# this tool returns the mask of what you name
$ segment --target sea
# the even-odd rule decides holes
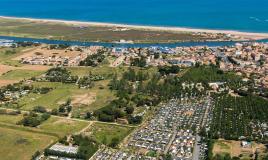
[[[268,0],[0,0],[0,16],[7,16],[52,19],[100,22],[140,25],[157,26],[181,27],[196,28],[213,29],[234,30],[248,32],[257,32],[268,33]]]

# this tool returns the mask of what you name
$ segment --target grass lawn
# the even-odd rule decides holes
[[[21,47],[19,48],[0,48],[0,63],[3,64],[13,66],[19,66],[23,65],[18,62],[20,61],[12,60],[12,59],[24,53],[24,50],[28,50],[31,48],[24,47],[26,48]]]
[[[110,90],[108,85],[109,81],[98,81],[100,82],[95,82],[95,86],[94,87],[90,89],[90,91],[96,94],[96,100],[86,108],[87,111],[91,111],[99,109],[105,106],[106,105],[115,98],[115,92],[114,92]],[[101,86],[105,88],[102,89],[98,88]]]
[[[33,77],[39,76],[45,72],[43,71],[39,71],[23,70],[14,70],[7,72],[0,76],[0,79],[5,80],[20,80],[29,79]]]
[[[90,122],[79,121],[61,118],[55,117],[51,117],[46,121],[36,128],[26,127],[15,125],[18,121],[22,119],[22,114],[18,115],[4,115],[0,114],[0,154],[1,160],[29,160],[34,153],[39,150],[40,151],[44,149],[49,145],[58,140],[58,137],[63,137],[63,136],[78,132],[89,125]]]
[[[38,87],[49,87],[53,88],[53,90],[43,95],[31,93],[30,94],[23,97],[18,101],[19,106],[24,110],[32,110],[34,106],[40,105],[50,109],[58,108],[60,104],[64,103],[67,99],[77,95],[82,95],[88,93],[93,94],[91,95],[96,95],[95,99],[91,104],[74,106],[73,109],[74,113],[77,112],[93,111],[95,110],[103,107],[115,98],[114,93],[115,92],[110,91],[107,85],[108,85],[109,81],[98,81],[100,82],[96,82],[94,87],[90,89],[79,89],[76,85],[50,82],[39,82],[33,83],[33,86]],[[101,86],[105,87],[102,89],[98,88]]]
[[[108,66],[110,65],[100,65],[96,67],[70,67],[66,68],[72,73],[72,75],[82,76],[87,75],[91,72],[92,74],[101,75],[105,76],[107,78],[111,78],[111,75],[115,74],[119,74],[123,73],[126,69],[126,67],[117,67],[113,68]]]
[[[89,133],[90,131],[92,137],[96,139],[99,143],[107,144],[108,145],[110,144],[112,139],[115,138],[119,138],[120,142],[127,136],[130,134],[133,129],[134,128],[128,127],[117,125],[108,124],[100,123],[97,122],[93,124],[93,126],[89,129]]]
[[[42,134],[35,133],[7,128],[1,128],[0,126],[0,154],[1,160],[29,160],[34,153],[39,150],[42,150],[55,141],[56,141],[56,137],[54,137]]]
[[[70,84],[57,83],[49,82],[37,82],[32,84],[34,85],[32,86],[39,87],[50,87],[54,89],[46,94],[36,94],[32,93],[28,95],[25,96],[19,100],[19,105],[22,106],[21,109],[28,110],[32,110],[34,106],[40,105],[50,109],[58,108],[61,102],[62,103],[63,103],[74,94],[76,94],[80,92],[85,92],[88,90],[79,90],[77,86]]]
[[[0,122],[5,123],[16,125],[16,123],[22,119],[24,117],[21,115],[7,115],[1,114],[0,117]]]
[[[72,134],[80,131],[84,128],[88,126],[90,123],[90,122],[74,120],[61,117],[55,117],[51,116],[48,120],[45,121],[40,125],[36,128],[29,127],[25,127],[15,124],[23,118],[23,116],[22,114],[18,115],[7,115],[1,114],[0,117],[0,127],[7,126],[9,126],[7,128],[15,129],[25,131],[30,131],[39,133],[43,133],[49,135],[54,135],[58,137],[62,137],[66,135]]]
[[[91,123],[89,122],[81,121],[77,121],[64,118],[52,117],[51,116],[48,120],[41,124],[38,128],[41,128],[39,129],[44,130],[58,134],[58,135],[63,136],[74,133],[78,132],[89,125]]]

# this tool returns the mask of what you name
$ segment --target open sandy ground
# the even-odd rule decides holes
[[[38,56],[48,57],[53,56],[57,56],[73,58],[76,57],[82,53],[83,52],[76,51],[72,51],[64,49],[65,50],[55,49],[47,49],[46,46],[40,46],[42,47],[37,47],[37,48],[26,51],[24,51],[21,55],[14,58],[11,60],[20,60],[24,58]]]
[[[0,76],[5,73],[9,71],[14,70],[15,67],[4,65],[0,64]]]
[[[72,99],[72,104],[75,105],[79,104],[86,105],[92,104],[96,99],[96,94],[94,93],[85,93],[87,94],[77,95],[73,96]]]
[[[38,71],[45,71],[49,69],[50,67],[51,69],[51,66],[37,65],[24,65],[20,67],[16,67],[7,65],[4,65],[0,64],[0,76],[5,73],[12,70],[23,70]]]
[[[243,148],[241,145],[241,141],[226,140],[220,139],[214,144],[213,150],[213,154],[229,153],[232,157],[234,156],[239,157],[240,154],[247,155],[254,154],[257,148],[259,150],[257,151],[261,153],[265,151],[265,146],[262,144],[258,144],[254,142],[253,141],[252,147],[247,148]]]
[[[0,80],[0,87],[6,86],[10,84],[13,84],[18,82],[20,81],[14,80]]]
[[[267,39],[268,37],[268,33],[257,33],[243,32],[231,30],[221,30],[201,29],[190,28],[176,27],[163,27],[151,26],[133,25],[119,24],[107,23],[91,22],[71,21],[62,20],[46,19],[23,18],[1,16],[0,17],[0,18],[18,20],[25,20],[34,22],[49,23],[57,23],[70,25],[87,26],[93,26],[112,27],[122,27],[130,29],[146,30],[157,31],[163,31],[182,32],[197,32],[216,33],[220,33],[229,34],[245,38],[246,39],[250,39],[254,40],[261,39]]]
[[[0,64],[0,76],[7,72],[14,70],[21,70],[38,71],[45,71],[49,69],[50,67],[50,66],[34,65],[36,66],[30,65],[24,65],[20,67],[16,67],[5,65]],[[9,84],[13,84],[19,82],[19,80],[0,80],[0,87],[1,87],[5,86]]]

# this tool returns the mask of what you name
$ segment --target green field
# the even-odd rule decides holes
[[[41,151],[51,144],[57,141],[59,137],[64,137],[62,136],[68,135],[79,132],[79,131],[88,126],[91,122],[73,120],[64,118],[55,117],[51,117],[46,121],[36,128],[26,127],[16,125],[17,122],[22,119],[22,115],[6,115],[0,114],[0,154],[1,160],[29,160],[34,153],[39,150]]]
[[[25,131],[36,132],[50,135],[54,135],[58,137],[62,137],[66,135],[72,134],[78,132],[90,124],[90,122],[85,121],[81,121],[64,118],[58,117],[51,117],[36,128],[26,127],[20,126],[15,124],[23,118],[23,116],[22,114],[18,115],[7,115],[1,114],[0,117],[0,127],[8,127],[14,129],[22,130]]]
[[[111,91],[107,85],[108,85],[109,81],[105,80],[103,81],[95,82],[95,84],[93,88],[89,89],[89,92],[95,95],[95,99],[91,104],[87,105],[81,105],[74,107],[73,106],[72,116],[78,118],[81,113],[89,112],[94,111],[103,107],[110,103],[110,102],[116,98],[115,93],[116,92]],[[99,88],[102,87],[102,89]]]
[[[72,134],[78,132],[89,125],[89,122],[83,121],[78,121],[64,118],[60,118],[52,117],[50,118],[39,126],[40,129],[43,130],[55,133],[61,136],[61,137],[65,135]]]
[[[25,48],[19,47],[21,48],[0,48],[0,63],[3,64],[13,66],[19,66],[23,65],[21,64],[17,61],[16,60],[12,60],[12,58],[14,58],[22,54],[23,54],[24,49],[25,50],[30,48]]]
[[[107,124],[101,123],[93,123],[95,124],[91,127],[90,132],[92,132],[91,136],[95,139],[100,143],[106,144],[108,145],[110,144],[112,139],[114,138],[118,138],[121,141],[132,132],[133,128],[131,127],[122,126],[118,125]]]
[[[18,130],[11,129],[7,128],[1,128],[0,126],[0,154],[1,160],[29,160],[34,153],[39,150],[43,150],[45,148],[50,144],[56,141],[56,137],[49,136],[47,135],[29,132]]]
[[[8,72],[7,72],[0,76],[0,79],[5,80],[23,80],[30,79],[30,78],[42,75],[45,72],[43,71],[39,71],[23,70],[13,70]]]
[[[70,67],[66,68],[72,73],[70,74],[80,76],[88,75],[90,73],[97,75],[102,75],[106,77],[107,78],[112,78],[110,77],[114,74],[119,74],[123,73],[126,69],[126,67],[118,67],[114,68],[110,67],[107,65],[100,65],[102,66],[92,67]]]
[[[34,106],[40,105],[50,109],[58,108],[58,106],[62,103],[63,103],[74,94],[81,92],[86,92],[86,90],[79,90],[77,86],[70,84],[66,84],[55,82],[37,82],[32,84],[34,85],[32,86],[39,87],[50,87],[54,89],[46,94],[42,94],[29,93],[31,94],[25,96],[18,101],[20,107],[21,105],[21,109],[28,110],[32,110]]]
[[[66,84],[55,82],[37,82],[33,83],[33,86],[38,87],[50,87],[54,89],[48,93],[43,95],[39,94],[31,93],[21,98],[18,102],[19,105],[21,109],[26,110],[31,110],[36,106],[40,105],[50,109],[58,108],[60,104],[64,103],[68,98],[72,98],[74,96],[86,94],[88,93],[96,96],[94,101],[90,104],[86,105],[78,105],[73,107],[74,113],[82,112],[87,111],[92,111],[100,108],[104,106],[109,103],[109,102],[115,98],[114,93],[110,91],[107,85],[109,81],[98,81],[100,82],[96,82],[94,87],[89,89],[79,89],[76,85],[70,84]],[[100,89],[100,86],[104,87],[102,88],[104,89]]]
[[[8,115],[0,114],[0,122],[10,124],[17,125],[15,124],[23,118],[22,115]]]

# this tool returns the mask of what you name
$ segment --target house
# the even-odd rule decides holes
[[[251,144],[253,143],[245,141],[241,141],[241,146],[244,148],[249,148],[253,145]]]

